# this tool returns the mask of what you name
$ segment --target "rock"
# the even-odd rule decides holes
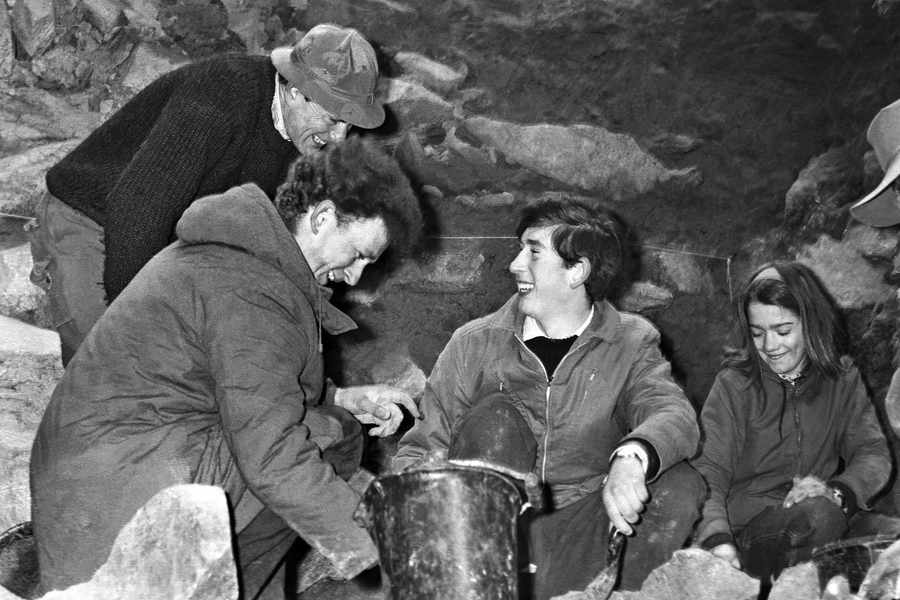
[[[73,105],[66,100],[45,90],[29,87],[0,89],[0,130],[4,131],[0,143],[1,154],[20,152],[34,146],[54,142],[84,137],[100,124],[101,120],[99,115]]]
[[[755,600],[759,592],[759,581],[732,567],[726,562],[716,557],[709,552],[696,548],[691,548],[676,551],[670,560],[650,573],[640,589],[640,598],[647,600]]]
[[[823,233],[814,244],[803,247],[797,254],[796,259],[810,267],[817,273],[831,293],[843,308],[859,308],[880,303],[893,294],[895,290],[883,282],[884,274],[874,267],[851,245],[838,242]]]
[[[0,80],[4,80],[11,76],[15,62],[14,49],[14,42],[12,34],[12,26],[6,2],[0,3]]]
[[[54,164],[78,144],[78,140],[58,142],[36,147],[20,154],[0,159],[0,212],[32,216],[38,201],[45,190],[44,176],[48,168]]]
[[[116,27],[124,25],[128,22],[120,1],[114,0],[81,0],[81,5],[88,22],[102,34],[106,35]]]
[[[814,564],[809,561],[784,569],[774,584],[768,596],[769,600],[818,600],[820,587],[818,570]]]
[[[485,257],[479,248],[461,242],[453,248],[444,250],[432,256],[425,261],[406,261],[391,278],[391,284],[429,293],[450,293],[467,291],[480,280]]]
[[[675,155],[687,154],[695,150],[701,146],[703,141],[697,138],[683,134],[663,133],[654,137],[651,141],[650,146],[650,150],[655,153]]]
[[[0,532],[30,519],[29,462],[31,447],[34,436],[53,389],[62,374],[59,339],[54,331],[39,328],[5,316],[0,316]]]
[[[24,244],[0,251],[0,315],[11,317],[33,324],[45,327],[52,326],[46,313],[46,296],[43,290],[32,283],[29,277],[32,265],[32,259],[29,244]]]
[[[192,57],[203,57],[224,52],[245,50],[239,37],[228,29],[228,12],[221,0],[167,0],[159,3],[158,20],[164,32]]]
[[[660,279],[668,286],[680,292],[692,294],[711,293],[714,287],[708,265],[709,259],[704,257],[676,251],[660,250],[653,250],[645,253],[645,259],[648,263],[653,262],[658,270]]]
[[[32,58],[37,57],[50,46],[56,33],[54,2],[50,0],[15,0],[11,12],[12,27],[17,43],[26,54]]]
[[[850,592],[850,586],[846,577],[842,575],[838,575],[831,578],[825,586],[821,599],[824,600],[857,600]]]
[[[396,53],[393,58],[403,71],[405,79],[418,83],[440,94],[445,95],[457,89],[468,75],[468,69],[464,66],[458,70],[454,69],[449,66],[431,59],[419,53],[402,51]]]
[[[879,260],[892,261],[896,255],[900,241],[895,228],[878,228],[870,227],[854,221],[849,226],[845,232],[842,241],[854,248],[864,257]]]
[[[508,160],[548,177],[589,190],[608,192],[614,201],[647,192],[659,184],[670,181],[685,184],[698,184],[699,172],[695,169],[669,170],[651,155],[643,151],[630,135],[612,133],[605,129],[588,125],[565,126],[549,124],[524,125],[478,117],[465,119],[465,128],[484,144],[492,146]]]
[[[814,237],[821,233],[827,233],[833,237],[839,237],[847,220],[847,204],[854,200],[861,185],[861,174],[858,167],[858,159],[845,147],[835,147],[822,154],[811,159],[801,172],[786,194],[785,201],[785,225],[792,230],[810,234]]]
[[[151,42],[141,42],[133,50],[130,62],[121,75],[121,85],[124,89],[125,98],[119,97],[120,105],[131,96],[162,75],[191,61],[189,57],[180,50],[167,48],[157,43]]]
[[[900,540],[880,552],[876,561],[868,571],[858,591],[859,597],[875,600],[890,600],[900,597]]]
[[[32,72],[41,80],[41,84],[48,88],[75,91],[84,89],[90,81],[93,67],[90,63],[79,56],[75,49],[69,46],[55,46],[32,60]]]
[[[672,304],[674,296],[671,291],[648,281],[638,281],[631,285],[618,300],[616,304],[623,310],[642,314],[666,309]]]
[[[517,203],[516,196],[510,192],[491,193],[491,192],[480,191],[472,194],[464,194],[454,197],[454,200],[465,206],[476,208],[509,208],[513,206]]]
[[[270,37],[267,31],[267,20],[272,17],[272,7],[264,2],[259,1],[235,0],[222,0],[227,12],[228,23],[227,28],[238,36],[249,54],[263,54]],[[278,26],[281,27],[281,21],[275,16]]]
[[[439,123],[453,117],[453,105],[418,83],[396,78],[380,77],[378,85],[377,93],[390,108],[396,119],[398,129],[402,130],[424,124]]]
[[[73,600],[87,598],[134,598],[188,600],[236,599],[238,595],[237,575],[231,544],[230,518],[224,491],[216,486],[188,484],[174,486],[161,491],[148,501],[121,530],[114,543],[109,557],[89,581],[46,594],[41,600]]]

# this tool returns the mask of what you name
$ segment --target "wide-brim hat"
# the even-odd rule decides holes
[[[878,185],[869,193],[850,207],[850,211],[854,218],[866,224],[877,227],[891,226],[900,223],[900,198],[892,186],[900,175],[900,99],[880,110],[870,124],[867,133],[867,139],[874,150],[879,164],[885,173]]]
[[[369,129],[380,126],[385,119],[384,108],[375,100],[375,91],[379,74],[376,54],[373,48],[357,30],[327,23],[314,26],[295,45],[276,48],[271,52],[271,60],[278,72],[308,98],[319,105],[338,119],[359,127]]]

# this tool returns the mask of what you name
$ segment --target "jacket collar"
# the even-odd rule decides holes
[[[596,301],[593,306],[594,310],[593,318],[585,330],[580,334],[579,339],[597,338],[599,340],[612,340],[620,335],[621,314],[608,300]],[[514,294],[494,315],[490,322],[490,326],[496,328],[507,329],[514,335],[521,338],[524,325],[525,315],[518,310],[518,295]]]

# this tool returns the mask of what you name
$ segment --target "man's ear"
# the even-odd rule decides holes
[[[310,227],[313,234],[318,234],[319,230],[331,220],[336,219],[336,209],[334,203],[329,200],[324,200],[316,205],[312,210],[310,214]]]
[[[581,257],[576,263],[567,269],[567,277],[570,288],[575,288],[586,283],[591,271],[590,261],[586,257]]]

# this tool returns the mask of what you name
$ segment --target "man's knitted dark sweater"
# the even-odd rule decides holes
[[[46,180],[49,191],[62,201],[86,214],[104,228],[106,249],[104,283],[108,302],[113,300],[139,270],[156,253],[173,240],[175,223],[194,199],[250,182],[258,184],[271,199],[297,152],[293,145],[280,136],[273,124],[271,110],[276,72],[268,57],[232,55],[195,63],[165,74],[141,91],[48,172]]]

